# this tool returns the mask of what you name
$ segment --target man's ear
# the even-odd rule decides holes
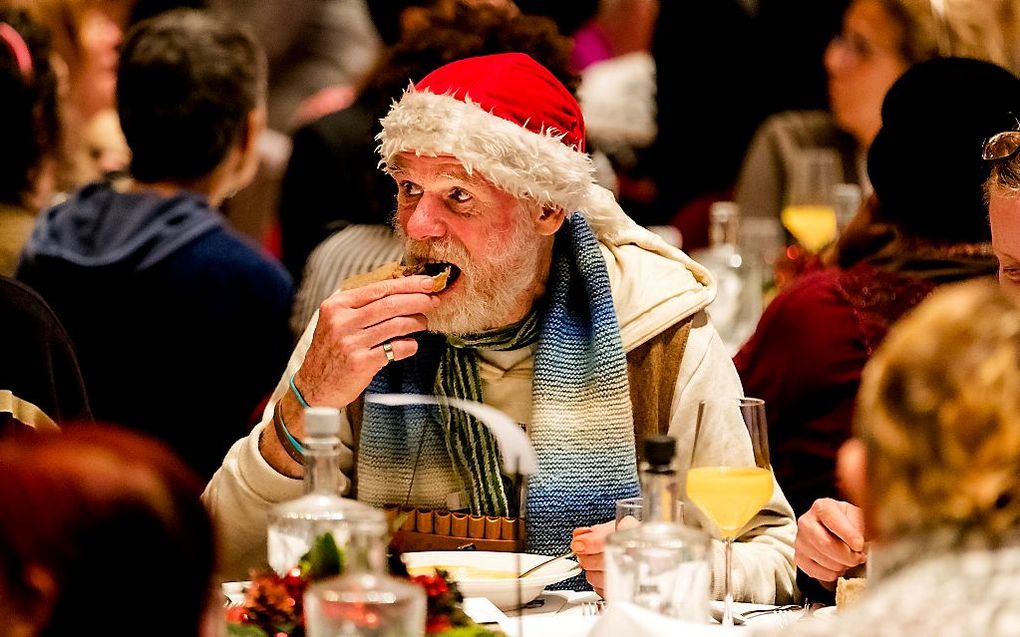
[[[535,229],[538,234],[544,236],[550,236],[555,234],[561,227],[565,219],[565,212],[561,207],[550,205],[544,205],[538,208],[534,218],[535,224]]]
[[[267,112],[265,106],[261,106],[249,111],[245,121],[245,125],[241,133],[240,140],[240,149],[245,157],[255,153],[258,141],[260,136],[266,127],[267,121]]]

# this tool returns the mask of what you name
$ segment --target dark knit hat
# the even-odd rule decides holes
[[[1020,116],[1020,81],[1008,71],[991,63],[970,59],[942,58],[912,66],[888,91],[882,106],[882,127],[868,152],[868,173],[879,201],[881,218],[897,226],[907,235],[938,241],[961,243],[988,241],[990,237],[982,186],[989,173],[989,163],[980,159],[983,141],[995,133],[1017,126],[1010,113]]]

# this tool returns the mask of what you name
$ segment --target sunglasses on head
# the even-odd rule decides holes
[[[985,141],[982,148],[982,159],[987,160],[998,160],[1010,157],[1020,149],[1020,120],[1015,115],[1010,114],[1015,124],[1013,129],[1001,132],[992,136]]]

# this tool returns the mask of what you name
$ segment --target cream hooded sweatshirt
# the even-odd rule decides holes
[[[603,213],[584,213],[602,244],[625,350],[629,351],[685,318],[693,315],[693,324],[676,381],[672,404],[669,434],[677,439],[679,476],[685,476],[692,450],[699,400],[743,395],[739,377],[720,339],[704,311],[715,296],[715,284],[707,270],[625,216],[607,191],[603,191],[606,198],[594,207]],[[221,575],[229,579],[245,578],[249,568],[266,563],[267,512],[274,504],[302,495],[302,483],[277,473],[259,452],[259,440],[264,427],[272,425],[272,406],[289,389],[288,378],[300,368],[318,317],[314,317],[300,340],[259,424],[250,435],[234,444],[203,494],[220,533]],[[796,596],[793,546],[797,529],[792,511],[777,484],[772,499],[737,539],[733,553],[733,591],[736,600],[763,603],[787,603]],[[531,418],[533,347],[510,351],[478,353],[485,401],[527,426]],[[714,439],[698,453],[708,454],[707,460],[753,462],[750,437],[740,420],[713,426]],[[341,436],[343,446],[341,464],[345,493],[355,469],[354,443],[349,423],[344,420]],[[713,588],[716,598],[722,598],[723,576],[722,542],[715,540]],[[718,539],[719,533],[702,516],[698,521]]]

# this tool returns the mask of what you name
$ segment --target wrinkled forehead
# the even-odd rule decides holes
[[[396,155],[383,165],[383,171],[395,177],[399,175],[409,178],[416,177],[437,177],[459,181],[469,184],[485,186],[507,192],[497,186],[478,170],[465,165],[457,158],[451,155],[431,156],[421,155],[411,152],[403,152]]]

